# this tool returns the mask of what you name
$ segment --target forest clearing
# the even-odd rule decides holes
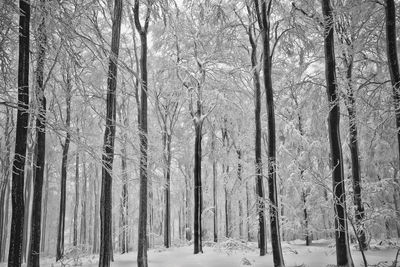
[[[400,69],[398,60],[400,0],[40,0],[0,1],[0,265],[13,267],[66,266],[136,266],[140,267],[183,266],[247,266],[398,267],[400,252]]]

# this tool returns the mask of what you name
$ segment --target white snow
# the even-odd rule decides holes
[[[262,257],[258,255],[258,251],[255,243],[242,243],[238,241],[229,240],[216,245],[211,243],[203,248],[204,254],[193,255],[193,246],[178,247],[167,249],[152,249],[148,251],[149,267],[240,267],[244,266],[265,267],[273,267],[273,263],[270,243],[268,247],[268,254]],[[283,243],[283,251],[286,267],[316,267],[335,266],[336,261],[334,241],[326,240],[315,240],[311,246],[305,246],[304,241],[298,240]],[[366,253],[367,260],[369,265],[392,266],[396,256],[397,250],[396,246],[378,245],[375,243]],[[116,267],[137,266],[136,261],[136,252],[132,252],[127,254],[121,255],[115,253],[115,260],[111,265]],[[98,255],[92,255],[87,257],[80,259],[80,266],[98,266]],[[360,252],[356,250],[352,246],[352,256],[356,267],[359,266],[364,266]],[[62,266],[58,263],[54,263],[54,258],[41,259],[41,266]],[[68,262],[72,267],[74,265],[72,260]]]

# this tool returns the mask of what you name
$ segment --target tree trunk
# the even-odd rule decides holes
[[[68,154],[70,142],[70,132],[71,106],[71,79],[70,75],[69,70],[67,70],[66,87],[67,85],[66,108],[66,136],[64,144],[62,147],[63,149],[62,155],[61,178],[61,190],[59,216],[57,242],[56,261],[60,260],[64,255],[64,242],[65,220],[66,198],[66,186],[67,174]]]
[[[214,211],[213,220],[214,218],[213,225],[213,236],[214,242],[218,242],[218,213],[217,192],[217,166],[215,152],[215,141],[216,137],[215,135],[214,128],[213,128],[211,145],[212,153],[212,159],[213,179],[213,201]]]
[[[252,240],[251,236],[250,221],[250,212],[251,204],[249,188],[249,182],[246,182],[246,208],[247,216],[246,220],[247,224],[247,241],[251,241]]]
[[[79,171],[79,151],[77,146],[76,156],[75,171],[75,196],[73,224],[73,246],[77,247],[78,243],[78,219],[79,201],[80,201],[79,197],[80,183],[79,178],[80,180]],[[78,141],[79,139],[79,129],[78,127],[77,131]]]
[[[122,186],[122,190],[120,204],[120,227],[121,229],[120,240],[121,254],[128,253],[129,248],[128,241],[129,243],[128,226],[128,182],[127,163],[126,140],[127,137],[125,133],[123,136],[123,147],[121,150],[121,158],[122,180],[123,184]]]
[[[134,5],[134,18],[137,31],[139,32],[141,44],[140,67],[141,84],[140,105],[140,121],[138,122],[139,126],[140,152],[140,181],[139,204],[139,214],[138,237],[138,250],[137,259],[138,267],[148,267],[147,252],[148,245],[147,238],[147,213],[148,205],[147,201],[148,195],[148,163],[147,159],[148,141],[147,109],[148,82],[147,63],[147,35],[150,12],[150,6],[147,7],[147,12],[144,26],[140,25],[139,10],[139,1],[135,0]]]
[[[27,129],[29,118],[29,113],[27,112],[29,108],[29,39],[30,17],[30,0],[19,0],[20,13],[19,20],[19,45],[18,68],[18,107],[16,133],[12,178],[12,214],[10,244],[9,248],[8,265],[15,267],[21,266],[22,256],[22,246],[24,217],[24,201],[23,197],[24,185],[24,171],[26,151],[27,141]]]
[[[114,149],[116,117],[116,98],[117,76],[117,64],[119,52],[120,35],[122,12],[122,0],[115,0],[114,5],[114,9],[112,23],[112,33],[111,48],[109,60],[109,65],[107,81],[107,104],[106,125],[104,134],[102,163],[102,178],[100,204],[101,233],[100,244],[99,267],[105,267],[110,266],[110,262],[112,259],[112,190],[112,175],[114,155]]]
[[[397,50],[396,25],[396,13],[395,4],[394,0],[386,0],[385,10],[386,16],[386,43],[388,64],[390,73],[392,87],[393,93],[393,102],[395,110],[395,116],[397,132],[398,149],[399,165],[400,167],[400,75],[398,59]]]
[[[3,262],[5,259],[5,248],[7,237],[8,230],[7,226],[8,218],[9,184],[10,172],[11,160],[10,155],[11,157],[11,135],[10,128],[12,127],[11,123],[12,117],[12,111],[10,111],[10,108],[6,107],[6,121],[4,129],[5,143],[5,150],[2,167],[2,172],[3,176],[1,185],[0,190],[0,262]]]
[[[37,152],[36,149],[37,149],[35,125],[35,120],[33,115],[30,118],[28,133],[27,161],[25,167],[26,169],[25,174],[24,201],[25,207],[24,218],[24,222],[23,239],[22,258],[23,262],[27,262],[27,256],[29,248],[30,238],[30,230],[32,210],[32,203],[33,183],[35,174],[35,170],[34,170]]]
[[[45,0],[41,0],[40,4],[42,19],[38,30],[39,34],[38,41],[39,50],[36,74],[37,90],[36,95],[39,114],[36,120],[36,136],[37,152],[35,168],[33,191],[32,214],[31,229],[30,233],[31,235],[30,241],[31,241],[28,257],[28,266],[36,267],[40,267],[40,253],[41,231],[41,221],[43,180],[45,168],[46,136],[45,128],[46,120],[46,99],[44,95],[44,83],[43,85],[44,71],[45,49],[47,43],[46,39],[45,24],[46,11],[45,10]]]
[[[190,191],[189,183],[191,179],[190,180],[190,176],[185,176],[185,219],[186,217],[185,226],[185,236],[187,241],[191,241],[192,237],[191,221],[190,217],[191,215],[190,208],[191,206],[190,199],[189,195]]]
[[[171,214],[170,207],[170,179],[171,157],[171,136],[167,131],[166,127],[165,126],[163,136],[164,160],[165,168],[164,172],[165,184],[165,190],[164,188],[165,197],[164,195],[165,201],[164,224],[164,247],[169,248],[171,244],[171,235],[170,224],[171,226],[170,218]]]
[[[274,264],[276,267],[285,266],[282,251],[281,245],[279,211],[278,194],[276,176],[276,144],[275,121],[274,103],[271,70],[272,63],[270,49],[270,13],[272,1],[269,1],[268,8],[266,1],[262,1],[261,6],[261,12],[259,11],[258,12],[261,21],[260,25],[263,44],[263,64],[264,84],[266,95],[267,116],[268,126],[268,185],[270,221],[271,236],[271,240]],[[257,0],[256,1],[256,9],[259,10]]]
[[[202,201],[202,190],[201,171],[202,149],[201,143],[202,141],[202,121],[198,118],[199,121],[195,122],[195,150],[194,160],[195,158],[194,167],[194,254],[203,253],[202,246]],[[202,114],[200,108],[198,110],[198,114]]]
[[[95,166],[95,177],[93,180],[94,201],[94,213],[93,215],[94,219],[93,232],[93,248],[92,253],[97,254],[99,251],[98,242],[99,244],[99,238],[98,234],[99,230],[99,196],[98,189],[99,191],[98,184],[98,179],[99,175],[97,166]]]
[[[45,193],[43,201],[42,210],[43,208],[42,219],[42,226],[41,235],[42,233],[41,240],[41,252],[44,253],[46,248],[46,241],[47,219],[48,202],[49,188],[49,170],[50,168],[48,164],[46,162],[46,173],[45,188],[44,193]]]
[[[254,28],[250,27],[249,32],[249,41],[251,45],[251,60],[254,91],[255,103],[255,167],[256,179],[257,210],[259,225],[258,230],[259,242],[260,256],[263,256],[267,254],[266,238],[265,205],[263,180],[262,169],[261,138],[261,92],[260,77],[259,72],[257,68],[258,63],[257,56],[257,45],[253,35]],[[248,237],[250,238],[250,233],[248,233]],[[254,0],[258,3],[258,0]]]
[[[228,238],[230,237],[229,226],[229,208],[228,191],[227,186],[228,185],[224,184],[224,192],[225,200],[224,204],[225,210],[225,234],[226,238]]]
[[[81,225],[80,232],[80,242],[82,245],[86,245],[87,241],[87,208],[86,210],[87,204],[87,181],[86,162],[86,158],[84,153],[83,155],[83,160],[82,158],[83,164],[83,186],[82,190],[81,209],[81,222],[80,227]]]
[[[334,30],[332,26],[333,16],[330,0],[322,0],[322,10],[324,18],[324,22],[325,32],[324,36],[325,64],[325,70],[327,89],[328,102],[330,107],[329,112],[328,121],[331,157],[331,162],[333,186],[335,221],[336,250],[337,262],[337,266],[344,266],[353,267],[354,265],[350,252],[348,237],[348,232],[346,208],[346,200],[344,180],[342,152],[340,137],[340,131],[339,124],[340,120],[339,99],[336,79],[334,41]]]

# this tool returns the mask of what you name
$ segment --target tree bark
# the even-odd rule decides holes
[[[256,0],[256,9],[258,14],[260,24],[262,40],[263,40],[263,64],[264,84],[266,95],[267,116],[268,126],[268,187],[270,220],[271,240],[274,264],[276,267],[285,266],[281,246],[279,210],[278,196],[276,176],[276,142],[275,119],[274,105],[272,81],[271,73],[272,63],[270,49],[270,13],[272,1],[269,1],[268,8],[266,1],[261,1],[261,10],[259,9],[258,0]]]
[[[121,254],[128,253],[129,248],[128,221],[128,182],[127,163],[126,140],[127,137],[125,133],[123,136],[123,147],[121,150],[121,158],[122,180],[123,184],[122,186],[122,190],[120,204],[120,227],[121,229],[120,240]]]
[[[10,129],[12,126],[12,115],[12,111],[10,111],[10,108],[6,107],[6,121],[4,129],[5,143],[5,150],[2,167],[2,171],[3,177],[1,181],[0,194],[0,262],[5,261],[5,249],[7,237],[8,227],[7,228],[8,216],[9,186],[10,175],[11,157],[11,133]]]
[[[194,254],[203,253],[202,246],[202,189],[201,172],[202,150],[201,141],[202,143],[202,121],[198,120],[200,121],[195,122],[195,150],[194,148],[195,153],[194,157],[195,161],[194,166]],[[201,109],[199,106],[197,114],[201,114]]]
[[[80,242],[82,245],[86,245],[87,241],[87,181],[86,162],[86,158],[84,153],[83,156],[83,160],[82,158],[83,164],[83,184],[82,189],[81,210],[81,220],[80,227],[81,225],[80,232]]]
[[[217,192],[217,167],[215,151],[215,139],[216,139],[214,127],[213,126],[212,135],[211,145],[212,153],[212,160],[213,180],[213,201],[214,211],[213,220],[214,218],[213,225],[213,236],[214,242],[218,242],[218,213]]]
[[[266,233],[265,208],[264,190],[262,168],[261,136],[261,90],[259,70],[257,68],[258,64],[257,53],[257,44],[254,38],[254,26],[250,26],[248,31],[250,46],[251,44],[251,56],[252,76],[254,89],[255,105],[255,110],[254,108],[255,116],[255,158],[256,188],[257,210],[259,225],[258,229],[260,256],[264,256],[267,252]],[[250,240],[250,232],[248,232],[248,237]],[[258,0],[254,1],[258,6]],[[251,10],[248,7],[249,15]]]
[[[170,206],[170,189],[171,155],[171,135],[167,131],[165,126],[163,135],[164,159],[165,168],[164,172],[165,182],[164,196],[165,200],[164,225],[164,247],[169,248],[171,244],[171,233],[170,226],[171,224],[170,219],[171,215]]]
[[[44,193],[45,193],[43,201],[42,210],[43,208],[42,219],[42,226],[41,235],[42,233],[41,240],[41,252],[44,253],[46,249],[46,241],[47,221],[47,215],[48,205],[49,185],[49,170],[50,168],[48,164],[46,162],[46,173],[45,188]]]
[[[112,32],[111,49],[109,59],[109,65],[107,81],[107,107],[106,122],[103,145],[102,166],[102,179],[100,203],[100,217],[101,229],[100,244],[99,267],[109,267],[113,256],[112,249],[112,177],[114,154],[114,148],[116,125],[116,94],[118,65],[118,60],[120,40],[120,36],[122,13],[122,0],[115,0],[114,5],[114,9],[112,23]]]
[[[47,44],[47,40],[45,24],[46,13],[45,8],[46,0],[40,0],[40,6],[42,18],[38,30],[39,34],[38,41],[39,50],[36,74],[37,90],[36,95],[39,114],[36,120],[36,136],[37,152],[35,168],[33,191],[32,211],[30,246],[28,257],[28,266],[36,267],[40,267],[40,253],[41,231],[42,194],[43,188],[43,180],[45,168],[46,136],[45,128],[46,120],[46,99],[44,95],[44,83],[43,85],[44,72],[45,48]]]
[[[23,197],[24,183],[24,170],[27,141],[27,129],[29,117],[28,108],[29,110],[29,52],[30,4],[30,0],[19,0],[20,11],[19,22],[19,45],[18,68],[18,107],[16,133],[12,178],[12,206],[11,231],[9,251],[8,261],[8,265],[17,267],[21,266],[22,256],[22,246],[24,217],[24,201]]]
[[[98,179],[99,175],[97,166],[95,166],[95,177],[93,180],[94,201],[94,211],[93,218],[94,216],[93,231],[93,248],[92,253],[97,254],[99,251],[98,242],[99,244],[99,238],[98,234],[99,230],[99,204],[98,183]]]
[[[323,16],[324,16],[324,39],[325,61],[325,71],[329,109],[328,123],[331,155],[331,162],[333,186],[335,221],[335,231],[336,247],[337,265],[342,266],[353,267],[354,265],[350,252],[348,237],[348,231],[346,207],[346,200],[344,180],[342,152],[341,146],[339,125],[340,119],[339,101],[336,77],[335,63],[334,40],[333,15],[330,0],[321,0]]]
[[[62,146],[63,150],[62,155],[61,178],[61,190],[59,216],[57,242],[56,261],[62,259],[64,255],[64,242],[65,220],[66,198],[66,184],[67,176],[68,154],[70,142],[70,132],[71,108],[71,79],[70,75],[69,70],[67,70],[66,85],[67,89],[66,96],[66,125],[65,123],[66,129],[66,136],[64,144]]]
[[[396,25],[396,13],[395,4],[394,0],[386,0],[385,11],[386,17],[386,41],[387,57],[390,74],[391,81],[393,93],[393,102],[395,110],[395,117],[397,132],[398,149],[399,163],[400,168],[400,75],[398,59],[397,50]]]
[[[140,181],[139,204],[139,214],[138,237],[138,250],[137,259],[138,267],[148,267],[147,252],[148,245],[147,238],[147,213],[148,205],[147,201],[148,195],[148,175],[147,171],[148,165],[147,157],[148,143],[147,107],[148,84],[147,61],[147,41],[148,25],[150,17],[150,6],[148,6],[144,25],[141,25],[139,15],[139,1],[135,0],[134,5],[134,16],[135,26],[140,36],[141,45],[140,66],[141,87],[140,104],[140,121],[138,122],[139,126],[140,152]]]
[[[73,224],[73,246],[77,247],[78,243],[78,215],[80,198],[79,194],[80,186],[79,163],[80,165],[78,145],[77,148],[76,154],[75,171],[75,196]],[[77,130],[77,135],[79,136],[79,127]],[[78,138],[79,141],[79,137]]]

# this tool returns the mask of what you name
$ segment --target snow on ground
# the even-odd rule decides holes
[[[242,243],[238,241],[228,240],[217,245],[205,242],[204,254],[193,255],[193,246],[176,247],[168,249],[161,248],[149,250],[148,254],[149,262],[149,267],[240,267],[244,266],[265,267],[273,267],[273,263],[270,244],[268,247],[268,255],[260,257],[255,243]],[[336,261],[334,241],[325,240],[317,240],[309,247],[305,246],[304,241],[297,240],[283,243],[283,251],[286,267],[322,267],[335,265]],[[385,243],[377,245],[376,241],[366,253],[368,264],[382,267],[391,266],[396,256],[397,248],[392,244]],[[115,253],[115,260],[111,265],[117,267],[132,267],[136,266],[136,252],[132,252],[127,254],[121,255]],[[98,255],[93,255],[79,259],[81,266],[98,266]],[[356,266],[364,266],[360,252],[356,250],[352,246],[352,255]],[[55,264],[53,259],[48,258],[41,260],[41,266],[61,266],[59,263]],[[74,265],[72,260],[64,262],[70,266]]]

